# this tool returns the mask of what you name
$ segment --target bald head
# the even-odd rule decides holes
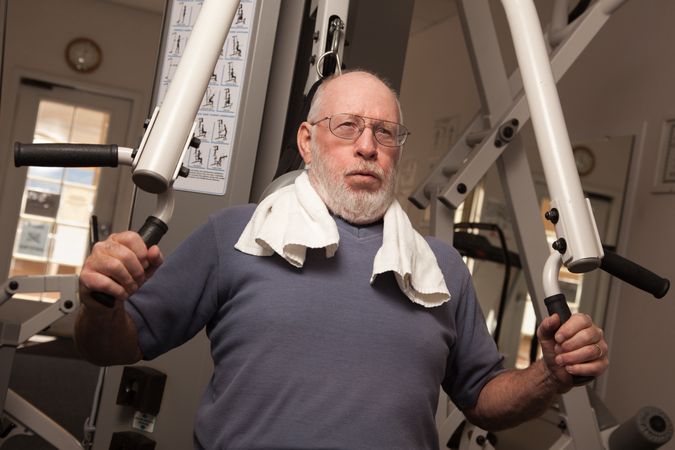
[[[307,118],[308,122],[314,122],[326,116],[339,112],[357,112],[352,110],[330,110],[335,103],[344,104],[343,100],[346,95],[355,94],[355,90],[360,91],[361,95],[350,102],[348,106],[354,108],[356,101],[366,102],[372,105],[376,101],[378,105],[384,108],[394,107],[397,116],[393,118],[378,117],[395,122],[402,122],[402,113],[397,94],[386,80],[371,72],[360,70],[344,71],[341,75],[333,75],[324,79],[314,95]]]

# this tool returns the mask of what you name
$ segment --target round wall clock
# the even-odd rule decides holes
[[[65,54],[66,60],[70,68],[78,72],[83,73],[91,72],[98,68],[102,59],[102,53],[100,47],[92,40],[88,38],[76,38],[69,42],[66,48]]]
[[[577,169],[580,176],[584,176],[589,174],[593,171],[595,164],[595,157],[591,149],[587,147],[582,146],[578,146],[573,149],[573,153]]]

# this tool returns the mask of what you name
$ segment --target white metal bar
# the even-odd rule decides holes
[[[10,418],[29,429],[60,450],[82,450],[82,445],[69,433],[62,427],[51,419],[41,411],[11,390],[8,390],[7,394],[5,411]]]
[[[176,168],[181,162],[180,158],[183,153],[186,140],[188,138],[205,91],[220,54],[240,0],[205,0],[159,112],[155,123],[150,132],[144,148],[140,149],[139,160],[133,172],[134,183],[140,188],[151,193],[162,193],[171,186]]]
[[[573,389],[564,395],[564,405],[567,429],[573,441],[576,450],[599,450],[604,449],[601,438],[595,413],[587,394],[586,387],[582,386]]]
[[[173,189],[163,192],[157,196],[157,202],[155,211],[153,214],[153,216],[161,220],[167,225],[170,221],[174,212],[175,202],[175,195]]]
[[[561,293],[558,280],[562,261],[560,254],[557,252],[552,252],[544,265],[543,274],[543,283],[545,295],[547,298]]]
[[[501,184],[510,213],[511,223],[526,281],[537,321],[541,321],[547,314],[544,302],[544,290],[539,272],[543,266],[549,254],[549,246],[546,240],[539,204],[526,153],[519,135],[514,140],[502,154],[497,161]]]
[[[577,171],[550,63],[537,13],[532,0],[502,0],[510,27],[537,142],[551,198],[551,205],[559,210],[560,219],[556,225],[556,231],[559,237],[565,239],[567,245],[563,255],[563,263],[573,271],[583,272],[591,270],[599,266],[603,253],[601,243],[589,205],[584,197]]]
[[[457,207],[463,201],[467,194],[473,187],[473,178],[468,178],[482,163],[467,170],[468,162],[482,153],[486,153],[496,159],[504,148],[499,149],[494,146],[494,139],[497,129],[491,131],[480,145],[472,150],[465,140],[470,136],[483,131],[483,118],[478,114],[453,147],[446,155],[427,178],[410,196],[410,200],[420,208],[425,208],[428,204],[431,194],[436,192],[437,186],[431,190],[430,186],[446,185],[440,194],[444,203]],[[603,2],[592,6],[589,12],[579,19],[579,23],[570,37],[557,47],[551,56],[551,69],[556,80],[560,80],[592,39],[600,30],[609,18],[609,13],[605,11]],[[525,117],[520,123],[520,127],[531,117],[523,96],[517,96],[511,106],[499,120],[503,121],[509,118]],[[522,88],[520,72],[517,68],[509,77],[509,84],[511,92],[519,92]],[[463,184],[468,187],[467,193],[460,193],[457,189],[458,184]],[[446,171],[457,172],[453,178],[443,175]],[[468,161],[463,167],[456,166],[463,160]],[[526,111],[524,116],[521,111]]]
[[[616,11],[620,7],[625,4],[627,0],[599,0],[598,3],[602,9],[604,13],[609,15]]]
[[[118,147],[118,163],[121,165],[131,166],[133,162],[133,157],[132,157],[134,150],[133,148],[122,147]]]
[[[442,205],[436,195],[434,196],[430,205],[430,234],[442,240],[450,245],[453,245],[454,235],[454,216],[456,209]]]
[[[553,7],[549,32],[548,35],[548,42],[554,47],[556,46],[570,35],[575,27],[571,24],[568,24],[568,8],[569,0],[555,0]]]

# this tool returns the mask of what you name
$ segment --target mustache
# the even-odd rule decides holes
[[[351,175],[364,174],[375,177],[381,180],[385,178],[385,171],[381,167],[374,163],[361,162],[347,169],[344,174],[347,175]]]

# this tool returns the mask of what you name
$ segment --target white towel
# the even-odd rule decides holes
[[[287,186],[266,197],[258,206],[235,246],[239,251],[256,256],[270,256],[277,253],[295,267],[303,267],[307,248],[325,248],[327,257],[332,257],[338,249],[339,237],[337,226],[324,203],[311,185],[307,173],[303,172],[292,185]],[[434,254],[425,239],[414,230],[407,216],[395,199],[384,215],[383,242],[374,259],[370,283],[380,274],[392,271],[402,292],[413,302],[428,307],[439,306],[451,298]]]

